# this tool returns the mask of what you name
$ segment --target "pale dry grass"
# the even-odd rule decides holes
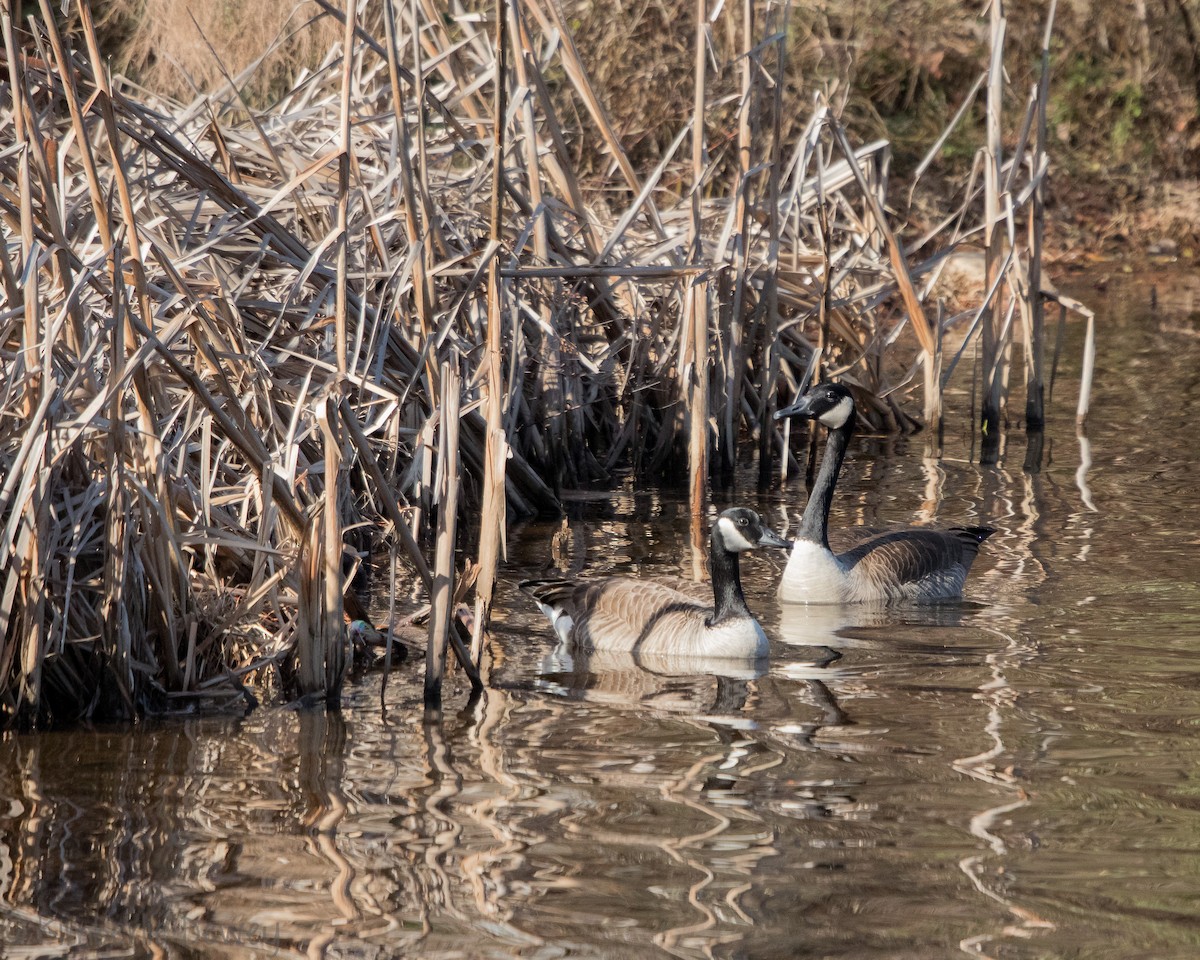
[[[315,69],[341,39],[341,25],[312,0],[108,0],[97,12],[103,14],[99,26],[108,28],[108,34],[126,38],[115,49],[114,68],[159,94],[187,103],[197,95],[217,91],[230,78],[240,78],[249,68],[255,68],[239,84],[249,99],[257,104],[283,92],[300,69]]]

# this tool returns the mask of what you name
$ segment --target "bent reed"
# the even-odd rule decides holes
[[[978,331],[986,332],[988,402],[1006,403],[1013,341],[1024,330],[1027,378],[1040,398],[1043,296],[1035,296],[1044,154],[1044,89],[1017,120],[1018,150],[1004,158],[990,139],[955,216],[927,236],[903,240],[889,212],[887,143],[855,145],[823,98],[798,102],[785,92],[787,5],[722,7],[742,47],[720,70],[743,72],[736,131],[712,130],[706,121],[707,5],[698,3],[696,106],[655,170],[635,170],[593,89],[555,2],[498,0],[484,18],[451,4],[364,3],[368,18],[320,3],[343,39],[266,109],[249,109],[236,94],[243,77],[189,104],[169,102],[108,74],[87,5],[71,5],[77,27],[60,33],[56,4],[40,0],[40,16],[14,24],[5,11],[0,110],[0,210],[5,247],[0,274],[0,714],[10,722],[43,723],[230,704],[259,694],[336,700],[345,671],[345,616],[362,616],[352,583],[365,555],[389,551],[416,604],[431,602],[432,650],[453,649],[476,685],[506,517],[558,510],[561,491],[627,473],[702,487],[755,454],[765,483],[794,459],[771,415],[817,372],[855,381],[880,429],[911,430],[923,417],[906,399],[921,386],[926,422],[939,419],[943,386]],[[984,306],[949,317],[929,294],[942,263],[961,242],[986,235],[990,245]],[[595,137],[612,161],[603,179],[575,173],[569,142]],[[1002,84],[1003,29],[992,24],[997,50],[974,93]],[[479,563],[454,559],[455,521],[480,544]],[[713,143],[728,135],[737,162],[712,163]],[[808,112],[801,135],[783,137],[782,115]],[[473,585],[479,596],[472,616],[461,607]]]

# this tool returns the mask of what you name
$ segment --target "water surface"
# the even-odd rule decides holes
[[[1200,568],[1196,473],[1200,380],[1200,328],[1189,293],[1161,280],[1155,306],[1145,284],[1079,292],[1099,310],[1100,354],[1088,435],[1078,436],[1073,416],[1082,325],[1070,324],[1039,473],[1024,472],[1025,435],[1014,429],[998,466],[972,464],[963,415],[952,414],[942,459],[928,458],[925,438],[855,438],[834,507],[833,526],[988,522],[999,531],[984,547],[962,605],[920,609],[782,611],[771,595],[783,555],[752,557],[743,568],[749,596],[774,644],[769,662],[741,667],[576,657],[561,649],[515,584],[521,577],[574,571],[688,578],[695,567],[685,505],[668,492],[630,491],[574,503],[568,521],[517,527],[499,593],[490,691],[469,709],[462,680],[452,679],[442,724],[421,722],[418,662],[400,666],[381,712],[377,673],[355,681],[341,715],[265,708],[243,717],[205,717],[0,738],[0,955],[7,957],[803,957],[1190,958],[1200,955]],[[798,520],[805,498],[798,481],[761,495],[748,485],[736,495],[782,530]],[[842,657],[822,664],[824,646]]]

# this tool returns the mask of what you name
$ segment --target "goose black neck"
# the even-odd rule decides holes
[[[749,616],[740,579],[740,568],[738,554],[728,549],[714,528],[710,543],[710,566],[714,596],[714,613],[709,623],[715,625],[731,618]]]
[[[835,487],[853,430],[854,418],[853,412],[843,426],[829,429],[827,442],[820,468],[808,500],[797,535],[798,539],[816,543],[828,549],[828,520]]]

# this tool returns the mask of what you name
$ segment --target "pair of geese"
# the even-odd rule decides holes
[[[854,428],[855,405],[846,386],[827,382],[810,388],[791,406],[776,413],[776,419],[799,415],[819,422],[829,430],[825,453],[794,544],[767,527],[753,510],[737,507],[722,512],[711,529],[710,561],[714,602],[710,608],[688,595],[655,582],[617,576],[590,583],[561,579],[528,580],[520,584],[548,617],[560,639],[590,650],[629,651],[689,657],[750,659],[767,655],[768,638],[748,609],[741,586],[738,554],[764,546],[791,550],[778,590],[784,603],[844,603],[903,600],[932,602],[957,598],[982,542],[995,531],[987,527],[958,527],[943,531],[911,527],[867,539],[842,554],[833,554],[828,543],[828,517],[838,475]]]

